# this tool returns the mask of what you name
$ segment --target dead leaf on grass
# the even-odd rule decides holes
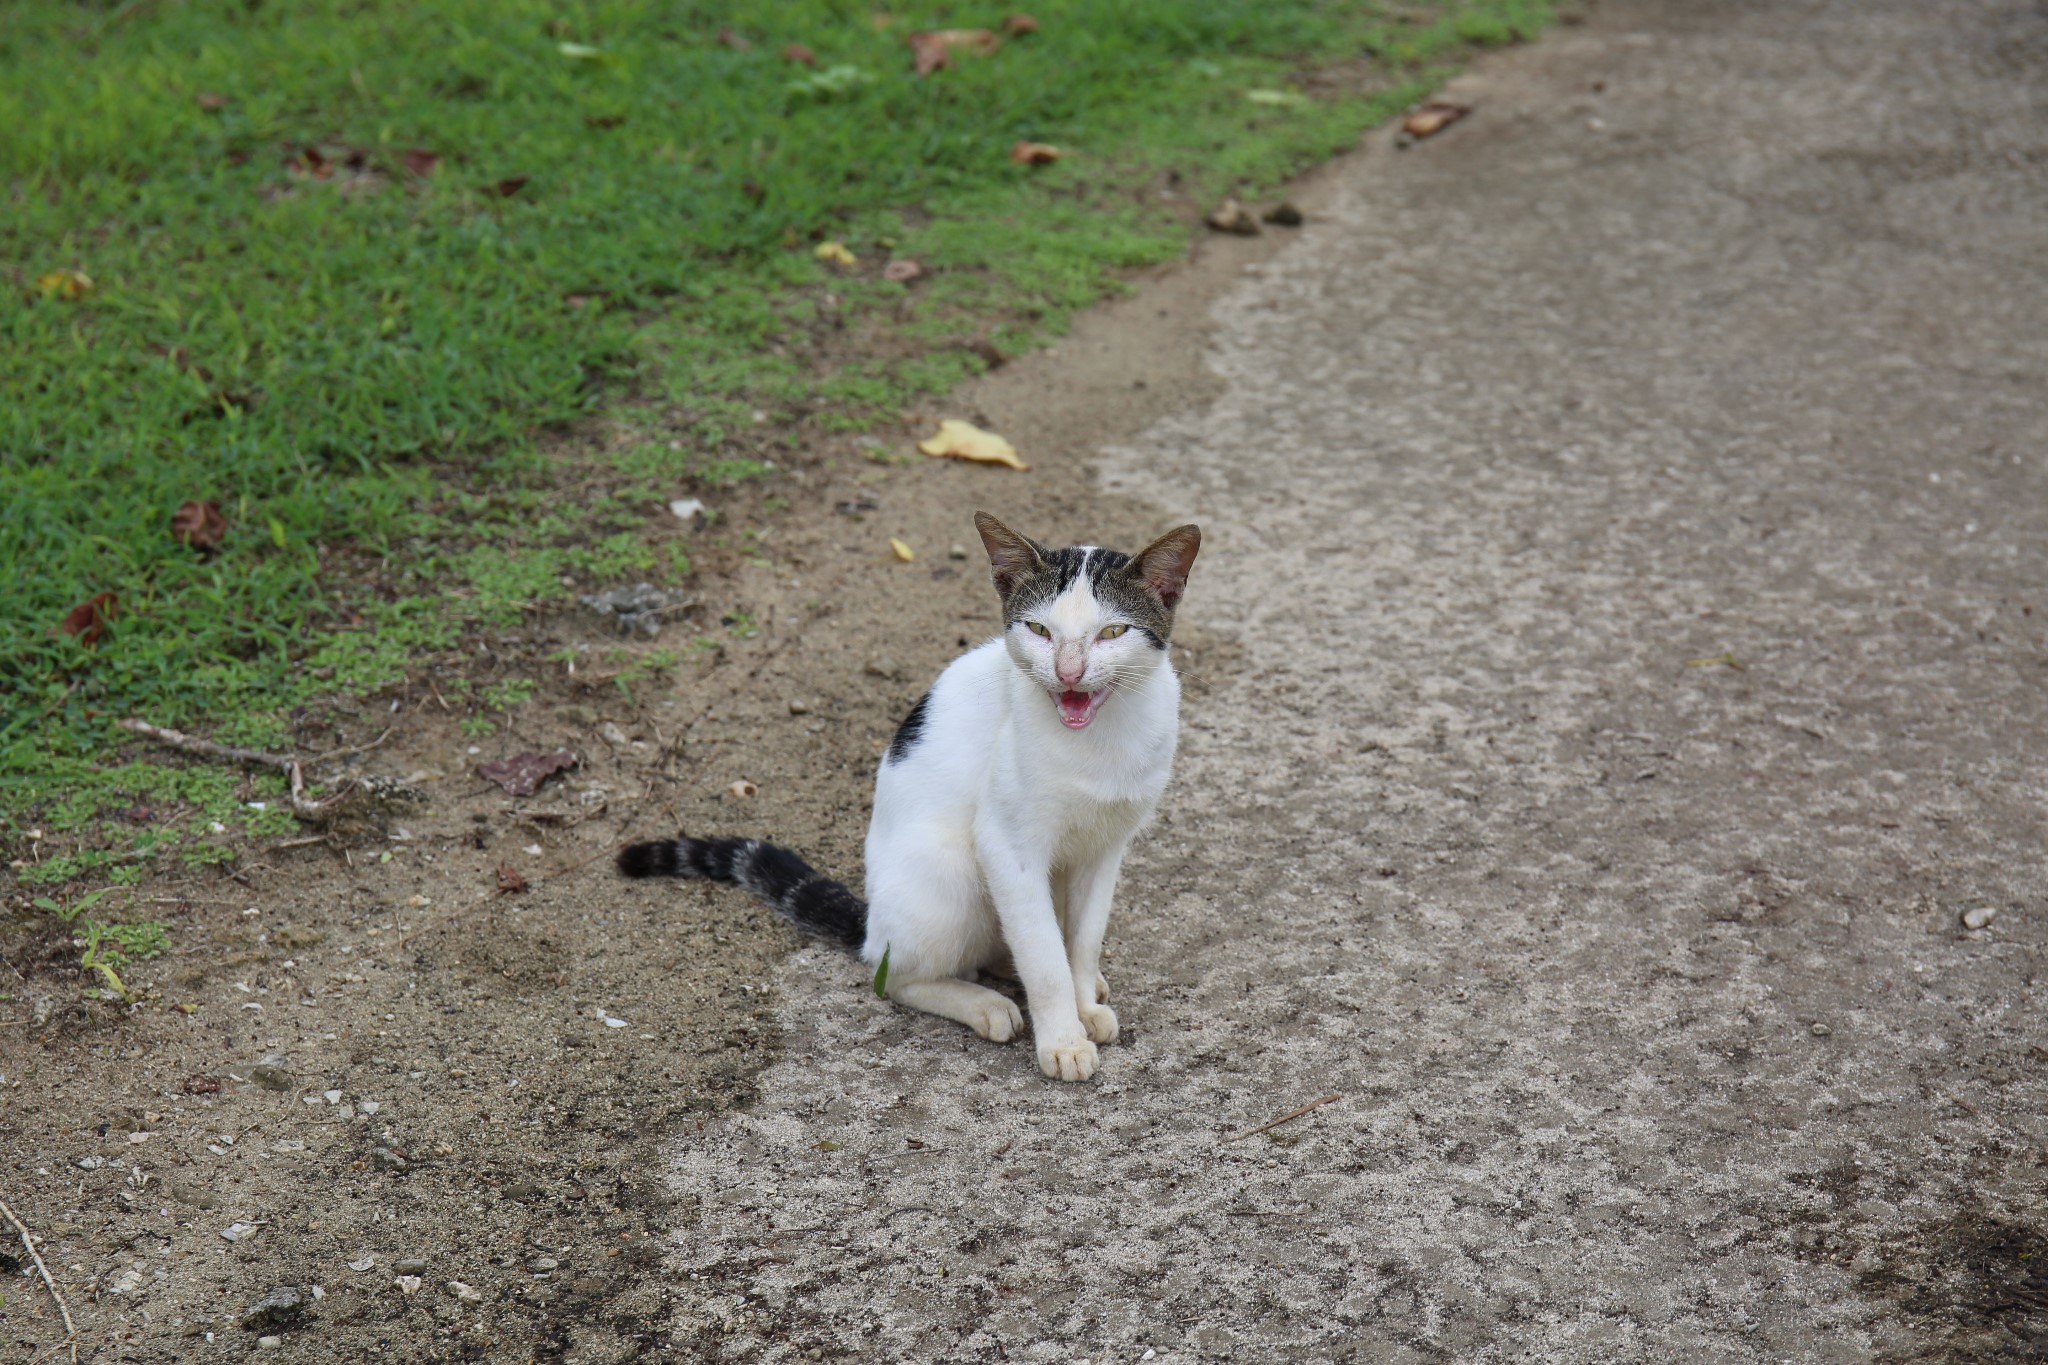
[[[1013,145],[1008,158],[1016,164],[1031,166],[1048,164],[1062,158],[1066,153],[1060,148],[1049,144],[1020,140]]]
[[[526,880],[511,864],[503,864],[497,870],[496,877],[497,889],[502,894],[522,894],[529,888]]]
[[[196,102],[201,109],[208,112],[215,112],[224,108],[228,102],[227,97],[216,93],[208,92],[201,92],[196,95]]]
[[[43,296],[72,300],[83,298],[95,288],[94,281],[81,270],[65,269],[46,273],[37,277],[34,285]]]
[[[556,773],[576,766],[580,760],[572,751],[560,750],[543,755],[531,752],[524,752],[506,759],[479,765],[475,770],[478,775],[497,784],[511,796],[520,797],[532,795],[546,779]]]
[[[117,598],[113,592],[101,592],[75,607],[64,617],[56,629],[57,633],[78,638],[80,645],[93,646],[103,637],[110,622],[120,609]]]
[[[905,258],[889,261],[883,268],[881,272],[883,278],[892,282],[907,283],[920,277],[925,272],[920,263],[914,259]]]
[[[781,49],[779,55],[786,61],[808,67],[816,67],[817,61],[815,53],[805,45],[792,42]]]
[[[1461,119],[1471,112],[1471,105],[1455,101],[1439,99],[1429,101],[1403,118],[1402,130],[1410,136],[1418,139],[1427,138]]]
[[[218,505],[210,501],[193,501],[184,502],[173,515],[170,526],[172,537],[189,548],[201,551],[210,551],[219,547],[228,525]]]
[[[438,154],[425,149],[415,148],[403,152],[403,163],[407,171],[415,176],[424,177],[431,175],[437,168],[441,158]]]
[[[1000,464],[1021,471],[1029,470],[1029,466],[1020,459],[1014,446],[1004,438],[958,419],[942,419],[935,435],[919,443],[919,449],[928,456],[954,458],[983,463]]]
[[[508,198],[516,194],[528,183],[530,176],[522,174],[508,177],[492,184],[481,187],[481,192],[495,197]]]
[[[1234,198],[1227,199],[1206,217],[1205,222],[1212,229],[1230,234],[1245,236],[1258,235],[1261,231],[1256,217]]]
[[[857,257],[839,241],[828,241],[819,245],[813,254],[819,259],[841,268],[853,268],[857,263]]]
[[[1039,22],[1029,14],[1013,13],[1005,18],[1001,25],[1003,31],[1013,37],[1036,32],[1041,28]]]
[[[716,34],[716,41],[721,45],[733,50],[742,51],[750,49],[752,42],[729,27],[721,27]]]
[[[988,29],[950,29],[913,33],[906,39],[913,52],[916,74],[923,77],[949,65],[956,51],[972,55],[991,55],[1000,45],[1000,38]]]

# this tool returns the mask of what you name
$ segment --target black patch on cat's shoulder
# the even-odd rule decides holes
[[[908,755],[922,736],[927,719],[931,694],[929,689],[918,701],[900,725],[887,751],[889,762],[900,762]]]

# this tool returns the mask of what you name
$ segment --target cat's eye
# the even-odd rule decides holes
[[[1026,626],[1031,632],[1041,637],[1050,638],[1050,632],[1047,627],[1040,623],[1033,621],[1026,621]]]
[[[1125,623],[1115,623],[1107,626],[1099,632],[1098,638],[1103,640],[1114,639],[1123,635],[1130,629],[1129,625]]]

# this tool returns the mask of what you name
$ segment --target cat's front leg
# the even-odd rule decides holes
[[[1115,1013],[1106,1004],[1109,989],[1100,969],[1100,954],[1126,844],[1119,844],[1098,859],[1075,866],[1068,874],[1067,951],[1078,1017],[1089,1038],[1096,1043],[1115,1042],[1120,1028]]]
[[[1068,1081],[1088,1080],[1098,1067],[1097,1050],[1079,1018],[1071,971],[1051,892],[1049,859],[998,839],[978,840],[983,872],[1018,978],[1025,988],[1038,1063],[1046,1076]]]

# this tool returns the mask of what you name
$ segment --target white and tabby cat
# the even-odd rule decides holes
[[[801,930],[855,949],[872,965],[889,953],[888,995],[903,1004],[959,1021],[991,1041],[1008,1041],[1022,1029],[1022,1016],[1008,997],[974,980],[983,968],[1016,977],[1028,998],[1039,1066],[1050,1078],[1085,1081],[1097,1070],[1097,1044],[1115,1041],[1119,1028],[1100,969],[1100,951],[1121,863],[1132,838],[1153,814],[1168,780],[1177,740],[1179,683],[1166,651],[1172,623],[1201,540],[1197,526],[1180,526],[1134,556],[1085,545],[1050,551],[981,512],[975,517],[1002,603],[1005,633],[955,660],[905,718],[881,764],[866,847],[866,904],[787,849],[756,840],[683,838],[629,846],[618,857],[625,875],[703,877],[745,886]]]

